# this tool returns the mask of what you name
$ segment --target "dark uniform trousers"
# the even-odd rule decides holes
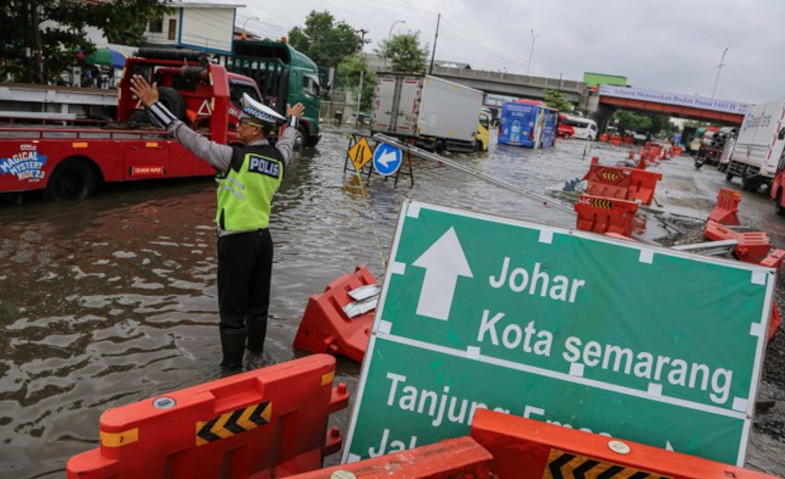
[[[242,349],[247,339],[247,348],[254,352],[262,352],[266,328],[269,303],[273,253],[273,245],[269,231],[265,228],[260,230],[220,236],[218,240],[218,289],[222,343],[225,337],[235,344],[229,348],[237,351],[239,345],[239,359],[242,360]],[[240,367],[239,363],[230,366]],[[226,346],[224,352],[226,357]]]

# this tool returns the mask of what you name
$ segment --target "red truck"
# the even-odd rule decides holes
[[[197,131],[219,143],[230,144],[236,141],[236,128],[240,112],[239,100],[244,92],[258,100],[262,100],[257,85],[250,77],[228,72],[222,66],[209,62],[204,53],[184,50],[142,49],[138,56],[128,59],[118,89],[117,121],[98,127],[62,127],[47,125],[0,127],[0,194],[42,190],[46,198],[53,200],[80,199],[90,196],[99,184],[111,182],[214,175],[215,171],[210,165],[192,154],[152,121],[137,98],[129,90],[131,76],[137,73],[158,84],[161,100],[175,115]]]

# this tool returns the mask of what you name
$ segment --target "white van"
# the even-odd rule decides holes
[[[560,123],[571,126],[574,130],[573,137],[575,138],[589,140],[593,141],[596,140],[598,129],[596,122],[592,120],[585,118],[562,114],[560,116]]]

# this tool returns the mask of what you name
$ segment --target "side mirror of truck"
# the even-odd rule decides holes
[[[785,139],[785,127],[781,129],[778,134],[778,139],[781,140]]]

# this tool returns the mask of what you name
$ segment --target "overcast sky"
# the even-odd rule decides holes
[[[245,3],[237,12],[237,25],[264,37],[279,38],[295,26],[302,26],[311,10],[331,12],[337,21],[344,21],[356,29],[368,30],[365,52],[373,52],[378,42],[387,38],[392,26],[394,33],[419,32],[421,43],[433,48],[439,12],[441,17],[436,44],[436,59],[468,63],[472,68],[526,74],[567,79],[581,81],[585,71],[625,76],[629,85],[637,88],[710,97],[717,81],[715,98],[757,103],[785,96],[785,1],[781,0],[601,0],[522,1],[518,0],[368,0],[275,1],[263,0],[227,1],[211,0],[215,3]],[[727,48],[723,66],[718,70],[723,52]],[[535,39],[529,67],[533,30]]]

